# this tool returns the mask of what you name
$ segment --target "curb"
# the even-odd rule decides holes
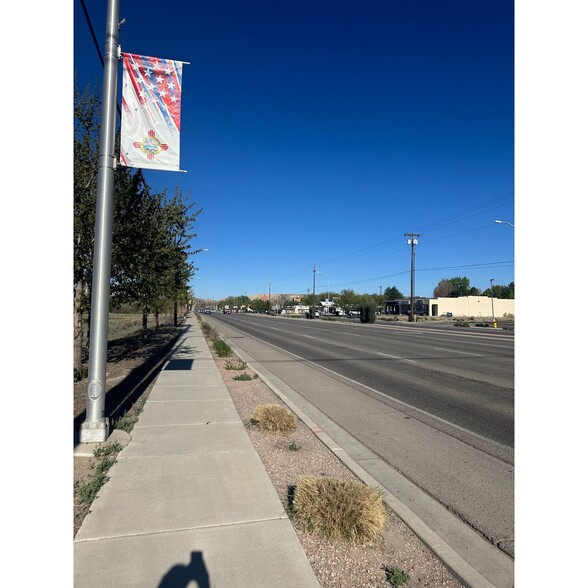
[[[468,588],[497,588],[465,560],[448,544],[425,524],[421,519],[386,489],[353,459],[281,390],[263,373],[265,368],[231,340],[230,346],[238,357],[249,364],[251,368],[260,378],[308,427],[327,448],[366,485],[379,488],[383,493],[385,503],[412,531],[448,569],[456,578],[460,582]],[[291,389],[286,383],[282,382],[283,388]],[[223,336],[219,334],[221,339],[228,343]]]

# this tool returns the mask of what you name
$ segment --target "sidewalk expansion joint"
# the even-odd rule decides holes
[[[82,539],[74,539],[74,543],[78,544],[95,542],[107,540],[120,539],[145,536],[153,536],[211,529],[255,524],[275,521],[290,520],[284,510],[283,516],[254,519],[217,524],[213,524],[197,526],[177,528],[159,531],[153,531],[139,532],[115,535],[107,535],[99,537],[95,537]]]
[[[172,423],[164,424],[142,425],[136,424],[134,428],[137,429],[164,428],[175,427],[194,426],[204,426],[224,424],[236,424],[243,425],[243,422],[240,420],[233,420],[229,421],[214,421],[190,423]]]

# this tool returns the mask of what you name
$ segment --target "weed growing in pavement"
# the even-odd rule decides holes
[[[233,380],[242,381],[249,381],[253,379],[248,373],[241,373],[233,378]]]
[[[122,450],[122,446],[117,442],[113,442],[102,446],[95,449],[93,453],[94,457],[98,458],[105,457],[115,454],[117,454]]]
[[[129,433],[131,432],[139,417],[143,409],[147,399],[147,395],[137,401],[130,410],[124,413],[125,414],[113,422],[113,429],[119,429]]]
[[[229,360],[225,362],[225,369],[229,370],[233,370],[240,371],[245,370],[247,367],[247,362],[246,362],[239,359],[237,360]]]
[[[382,498],[382,493],[379,489],[367,486],[355,480],[339,480],[327,477],[309,476],[301,476],[296,487],[293,503],[294,517],[310,532],[335,540],[342,540],[359,544],[377,542],[389,519],[389,515]]]
[[[289,446],[289,450],[292,451],[297,451],[301,449],[302,448],[298,445],[297,444],[295,440],[293,440],[290,444]]]
[[[403,585],[410,580],[410,576],[400,569],[392,566],[386,566],[382,569],[384,569],[388,583],[395,588],[397,588]]]
[[[454,323],[454,326],[459,327],[470,327],[470,324],[466,322],[460,321],[458,321]]]
[[[297,423],[294,414],[284,407],[277,404],[263,404],[256,407],[252,416],[251,423],[256,425],[263,431],[284,435],[294,431],[296,429]]]
[[[113,443],[96,449],[94,452],[94,458],[101,458],[99,462],[92,465],[92,473],[86,481],[80,484],[77,489],[77,498],[80,504],[90,506],[99,491],[109,478],[107,474],[110,469],[116,462],[116,455],[123,448],[117,443]]]

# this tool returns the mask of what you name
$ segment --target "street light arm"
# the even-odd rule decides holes
[[[509,221],[501,220],[496,220],[493,222],[500,224],[507,224],[514,228],[514,224],[510,223]]]

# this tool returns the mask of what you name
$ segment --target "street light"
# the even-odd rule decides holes
[[[507,224],[514,228],[514,224],[510,223],[509,221],[503,220],[496,220],[493,222],[500,224]]]

